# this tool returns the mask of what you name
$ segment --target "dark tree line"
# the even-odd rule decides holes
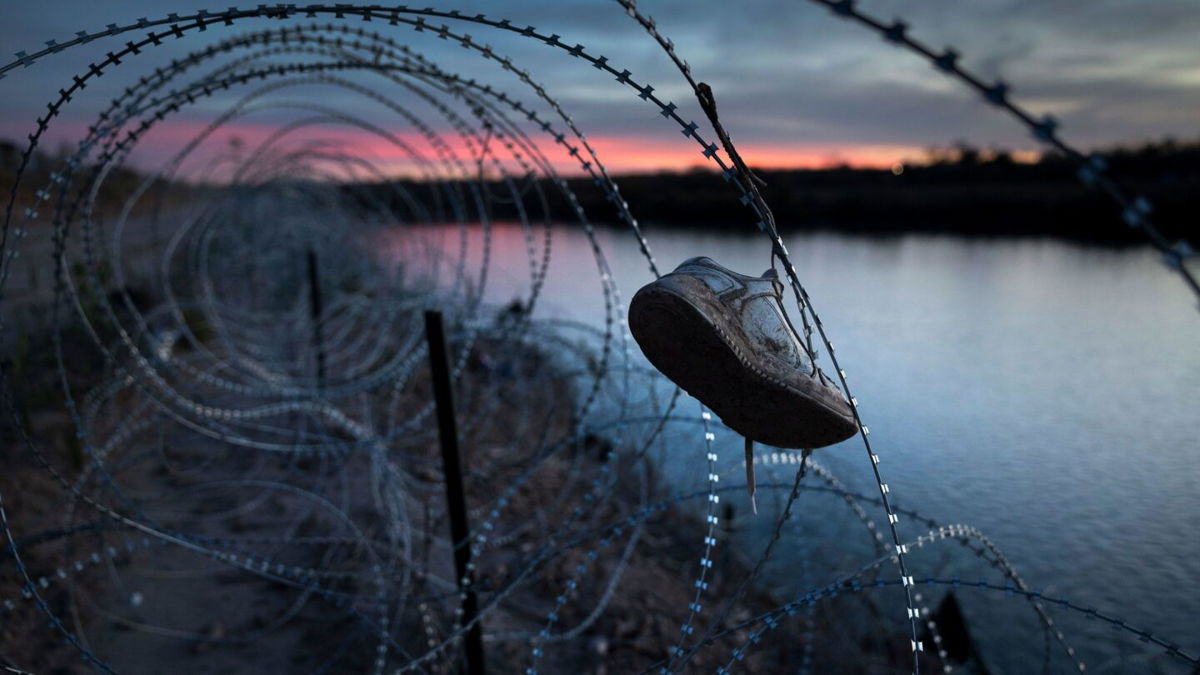
[[[1033,161],[1017,161],[1009,152],[980,150],[963,143],[949,149],[931,150],[923,162],[908,165],[898,174],[888,169],[836,168],[756,171],[767,184],[763,191],[782,231],[831,230],[869,234],[938,232],[985,236],[1050,236],[1105,243],[1138,243],[1143,238],[1125,225],[1116,206],[1097,190],[1082,184],[1068,159],[1050,153]],[[1136,147],[1116,148],[1100,153],[1108,163],[1108,175],[1154,204],[1153,221],[1168,237],[1200,240],[1195,211],[1200,208],[1200,139],[1180,143],[1169,139]],[[735,188],[712,171],[696,170],[619,176],[617,182],[634,215],[649,227],[745,228],[752,225],[749,210],[741,205]],[[438,190],[428,185],[401,180],[389,184],[345,185],[346,196],[374,209],[382,201],[405,213],[405,204],[397,196],[397,186],[418,193]],[[594,222],[617,222],[616,210],[590,178],[575,178],[567,181]],[[492,181],[482,185],[493,219],[515,218],[518,212],[505,187]],[[125,166],[107,181],[102,199],[118,200],[141,180],[135,171]],[[11,186],[21,152],[13,143],[0,141],[0,179]],[[25,190],[32,192],[56,163],[53,156],[37,153],[29,165]],[[568,221],[571,212],[565,199],[547,186],[551,214]],[[524,207],[541,214],[542,204],[530,191]],[[464,185],[441,185],[441,189],[464,189]],[[453,214],[445,213],[433,217],[451,219]]]
[[[1144,239],[1126,226],[1117,207],[1098,191],[1081,183],[1072,164],[1064,157],[1048,154],[1032,162],[1015,160],[1008,152],[984,151],[961,145],[948,151],[932,152],[925,162],[906,166],[898,176],[890,169],[835,168],[811,170],[757,170],[767,185],[763,192],[782,231],[831,230],[870,234],[896,234],[910,232],[939,232],[983,236],[1050,236],[1105,243],[1138,243]],[[1109,166],[1108,175],[1154,204],[1153,222],[1168,236],[1197,240],[1196,211],[1200,206],[1200,140],[1182,143],[1168,140],[1133,148],[1120,148],[1102,152]],[[749,211],[739,203],[737,190],[714,172],[697,170],[620,176],[616,180],[634,215],[648,227],[744,228],[751,225]],[[618,222],[615,209],[589,177],[568,180],[591,219],[598,222]],[[496,196],[490,206],[494,219],[514,218],[517,212],[502,185],[491,183],[484,190]],[[552,212],[564,218],[570,213],[566,201],[551,194]],[[378,187],[356,186],[352,189],[379,196]],[[429,188],[405,182],[407,189]],[[538,210],[531,197],[525,207]]]
[[[763,191],[782,231],[833,230],[867,233],[939,232],[992,236],[1051,236],[1110,243],[1137,242],[1144,240],[1123,222],[1118,208],[1103,194],[1079,181],[1073,164],[1061,156],[1047,155],[1034,162],[1018,162],[1005,152],[983,152],[964,146],[923,164],[905,166],[899,175],[888,169],[761,170],[756,173],[767,183]],[[1166,142],[1104,152],[1109,175],[1155,205],[1153,220],[1167,236],[1198,239],[1197,212],[1200,207],[1200,141],[1186,143]],[[679,226],[744,227],[751,215],[739,202],[734,188],[709,171],[628,176],[618,179],[620,189],[637,216],[650,225]],[[590,181],[579,180],[572,183],[591,213],[611,213],[613,209]]]

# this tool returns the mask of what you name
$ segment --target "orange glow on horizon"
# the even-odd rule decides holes
[[[743,142],[737,147],[750,167],[765,169],[818,169],[839,167],[889,169],[898,164],[909,166],[926,163],[928,154],[924,147],[909,145],[784,142],[773,143]],[[587,139],[610,174],[617,174],[717,170],[717,163],[703,156],[703,150],[695,141],[665,130],[662,134],[650,136],[593,135]],[[312,126],[287,135],[287,141],[277,147],[284,149],[320,141],[339,152],[369,160],[387,177],[414,178],[421,175],[419,165],[405,149],[377,135],[346,125]],[[155,169],[207,127],[206,123],[184,120],[169,120],[155,126],[138,144],[132,162],[144,169]],[[229,152],[233,138],[243,141],[242,156],[249,156],[260,143],[268,139],[282,124],[242,120],[223,126],[209,138],[197,157],[210,157]],[[578,176],[586,173],[566,148],[538,130],[529,132],[556,170],[565,176]],[[437,154],[425,137],[409,128],[387,130],[394,137],[436,163]],[[453,130],[441,135],[447,146],[468,166],[474,167],[472,149]],[[85,126],[66,123],[57,126],[58,138],[79,139]],[[494,141],[492,146],[511,172],[519,172],[518,164],[509,158],[503,145]],[[579,148],[581,157],[591,160],[577,139],[567,138],[566,142]],[[725,158],[723,149],[717,155]]]
[[[847,166],[854,168],[888,168],[900,161],[910,163],[926,154],[924,149],[918,146],[888,145],[854,145],[793,143],[737,143],[738,152],[750,167],[766,169],[817,169]],[[610,170],[625,173],[635,172],[684,171],[696,168],[718,169],[716,163],[704,157],[698,144],[689,140],[678,141],[670,138],[588,137],[591,143]],[[728,164],[722,149],[717,154]]]

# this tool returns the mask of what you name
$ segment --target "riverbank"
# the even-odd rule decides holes
[[[18,428],[5,423],[0,481],[12,532],[39,597],[22,592],[23,581],[7,558],[0,584],[0,602],[7,601],[0,653],[15,667],[35,672],[92,672],[60,632],[46,625],[49,610],[91,657],[123,673],[157,673],[169,662],[174,673],[304,670],[369,670],[376,654],[372,637],[381,591],[390,610],[388,647],[397,665],[448,637],[457,605],[436,440],[426,408],[428,380],[418,365],[394,413],[415,423],[404,442],[381,457],[330,419],[291,412],[275,422],[328,439],[345,438],[340,452],[247,453],[178,425],[155,409],[154,397],[118,373],[130,363],[100,366],[88,335],[71,320],[61,337],[69,382],[89,425],[84,441],[64,408],[52,349],[25,350],[13,386],[21,422],[36,443],[36,453],[25,446]],[[546,672],[625,673],[665,657],[686,622],[703,573],[705,604],[730,597],[749,570],[723,539],[713,550],[723,564],[708,572],[700,560],[707,532],[693,505],[673,503],[654,469],[628,448],[578,428],[572,416],[584,393],[568,358],[522,343],[507,313],[473,338],[457,388],[470,511],[477,530],[493,533],[476,558],[488,662],[495,672],[517,671],[536,660]],[[714,669],[750,636],[740,629],[695,655],[694,666]],[[787,661],[798,645],[784,641],[753,650],[745,662],[756,669]],[[179,367],[219,345],[211,334],[204,344],[177,343],[171,352]],[[752,587],[728,621],[749,619],[748,607],[770,608],[778,603]],[[433,657],[434,669],[451,668],[462,647],[448,644]],[[88,506],[84,495],[147,527],[141,530]],[[397,556],[380,572],[372,550]],[[451,329],[453,351],[463,347],[462,325]],[[31,334],[30,344],[48,345],[49,335]],[[154,303],[153,289],[140,289],[142,301]],[[706,612],[688,624],[701,631]],[[603,478],[599,487],[587,487],[593,475]],[[337,502],[332,513],[313,506]],[[43,461],[68,482],[60,485]],[[511,426],[503,419],[536,422]],[[395,539],[398,526],[411,534]],[[226,396],[223,407],[240,407]]]

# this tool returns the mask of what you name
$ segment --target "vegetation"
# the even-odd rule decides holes
[[[60,170],[73,151],[71,146],[63,145],[51,154],[37,149],[30,157],[22,174],[15,204],[15,213],[19,214],[35,204],[37,191],[48,187],[52,172]],[[135,168],[123,165],[114,169],[106,176],[96,197],[97,204],[102,208],[121,208],[126,198],[135,193],[146,177]],[[147,190],[133,210],[134,215],[140,215],[152,209],[175,206],[189,197],[190,190],[187,186],[177,182],[166,185],[160,181]],[[4,189],[3,195],[7,200],[21,166],[25,144],[0,139],[0,184]],[[76,169],[72,195],[81,188],[92,175],[92,166],[85,165]],[[40,218],[48,220],[52,214],[41,208]],[[51,190],[52,197],[58,194]]]
[[[859,169],[847,167],[756,171],[767,184],[763,191],[782,231],[826,230],[885,235],[913,232],[940,232],[974,236],[1048,236],[1103,243],[1138,243],[1144,239],[1122,222],[1120,209],[1098,190],[1082,184],[1071,161],[1055,153],[1018,161],[1011,152],[982,150],[962,143],[947,149],[931,149],[922,161],[889,169]],[[1184,142],[1167,139],[1135,147],[1118,147],[1099,152],[1108,164],[1107,175],[1154,204],[1153,221],[1168,238],[1196,238],[1189,211],[1200,191],[1200,138]],[[736,189],[710,170],[617,176],[616,181],[637,218],[650,226],[744,228],[751,213],[739,203]],[[574,178],[567,181],[592,220],[617,222],[616,212],[590,178]],[[409,180],[386,184],[347,185],[345,190],[366,205],[391,202],[398,212],[406,211],[393,187],[427,188]],[[51,156],[35,152],[17,206],[23,208],[56,163]],[[110,203],[142,180],[136,172],[124,167],[106,180],[100,195],[100,205]],[[21,158],[16,145],[0,141],[0,179],[10,186]],[[519,210],[509,200],[497,199],[490,206],[494,219],[519,218]],[[552,194],[551,212],[565,218],[571,212],[562,197]],[[487,192],[499,196],[507,193],[494,181]],[[531,194],[525,207],[537,212],[540,208]]]
[[[763,191],[782,232],[832,230],[872,235],[888,235],[912,232],[940,232],[971,236],[1050,236],[1082,241],[1119,244],[1143,242],[1144,238],[1124,225],[1119,208],[1097,189],[1082,184],[1072,163],[1060,155],[1047,155],[1020,162],[1006,151],[983,151],[961,143],[952,149],[930,151],[924,161],[891,169],[832,168],[756,171],[767,184]],[[1200,141],[1181,142],[1166,140],[1133,148],[1115,148],[1099,153],[1108,163],[1108,175],[1137,194],[1145,196],[1155,208],[1150,217],[1166,236],[1196,238],[1191,217],[1200,189]],[[740,204],[735,188],[711,170],[691,171],[619,176],[615,179],[637,218],[649,227],[683,227],[746,228],[751,213]],[[589,177],[568,180],[592,220],[617,222],[615,211]],[[494,218],[515,218],[519,214],[513,205],[497,199],[491,206]],[[553,214],[570,214],[564,200],[553,203]],[[499,185],[491,185],[493,195],[506,194]],[[532,196],[525,207],[536,210]],[[369,186],[353,186],[356,192]]]
[[[933,152],[925,163],[887,169],[764,170],[756,172],[767,184],[763,191],[782,231],[827,229],[872,234],[915,232],[943,232],[967,235],[1054,236],[1086,241],[1135,243],[1144,240],[1122,222],[1120,209],[1098,190],[1084,186],[1071,163],[1060,155],[1046,155],[1033,162],[1017,162],[1008,152],[984,152],[963,144],[951,151]],[[1200,139],[1189,143],[1164,142],[1104,152],[1110,176],[1154,204],[1153,221],[1170,237],[1195,236],[1192,215],[1200,189]],[[735,198],[735,189],[709,171],[628,176],[618,180],[622,193],[640,219],[652,225],[743,227],[750,214]],[[574,181],[586,208],[608,213],[599,191],[586,181]]]

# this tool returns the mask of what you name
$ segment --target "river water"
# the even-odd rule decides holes
[[[1108,612],[1194,652],[1200,651],[1200,467],[1200,318],[1195,299],[1148,248],[1109,249],[1041,239],[997,240],[920,235],[869,239],[826,233],[787,237],[790,254],[845,367],[895,502],[940,522],[977,526],[1003,550],[1032,588]],[[796,595],[873,557],[866,533],[841,502],[828,496],[804,495],[766,578],[783,596]],[[1027,604],[998,593],[962,589],[958,594],[979,649],[994,673],[1037,672],[1042,656],[1042,634]],[[592,248],[580,229],[555,229],[548,279],[536,315],[601,324],[604,309]],[[688,231],[650,226],[646,235],[664,273],[687,256],[708,255],[736,271],[758,274],[768,265],[768,241],[756,232]],[[1050,612],[1093,672],[1187,672],[1159,652],[1099,623],[1053,608]],[[487,299],[499,303],[528,292],[527,244],[518,225],[493,228]],[[623,305],[652,275],[629,231],[600,229],[596,237],[621,289]],[[915,575],[1004,580],[972,555],[950,544],[936,552],[914,554]],[[855,439],[813,455],[853,490],[877,494],[862,444]],[[668,475],[682,484],[703,488],[706,471],[693,435],[659,454]],[[739,547],[755,558],[775,520],[767,515],[737,518]],[[760,480],[789,482],[795,467],[764,467]],[[717,436],[724,456],[739,457],[741,440],[728,432]],[[471,260],[478,260],[482,238],[476,230],[470,238]],[[923,534],[923,525],[901,521],[904,537]],[[449,249],[454,227],[440,232]],[[927,590],[934,603],[946,589]],[[764,511],[775,514],[770,493]]]

